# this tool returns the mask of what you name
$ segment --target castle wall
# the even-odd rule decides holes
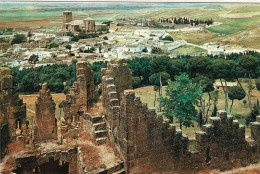
[[[36,102],[36,118],[35,136],[35,141],[38,142],[46,140],[57,139],[57,122],[55,118],[55,111],[56,105],[52,98],[52,97],[49,90],[47,89],[47,85],[46,83],[42,85],[42,89],[39,92],[39,96]]]
[[[260,129],[259,123],[252,123],[252,134],[253,140],[245,140],[245,127],[239,124],[237,120],[233,120],[233,116],[227,116],[226,111],[219,111],[216,117],[209,117],[209,123],[203,126],[200,131],[196,132],[195,150],[191,151],[188,150],[189,144],[188,136],[182,134],[181,130],[176,130],[175,125],[169,124],[169,120],[165,119],[160,114],[156,114],[155,109],[151,108],[147,108],[146,104],[141,102],[139,97],[136,97],[133,90],[126,90],[132,87],[131,78],[131,73],[127,65],[121,61],[117,62],[111,62],[106,69],[102,69],[102,103],[106,113],[105,117],[109,139],[115,150],[125,162],[128,173],[141,173],[162,172],[192,172],[207,169],[217,169],[226,170],[234,167],[247,165],[257,159],[257,153],[256,148],[260,141],[259,137]]]

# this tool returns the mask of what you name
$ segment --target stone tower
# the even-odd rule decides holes
[[[89,18],[84,19],[84,25],[86,32],[96,31],[95,30],[95,22],[92,18],[88,17]]]
[[[57,123],[55,117],[55,109],[56,105],[53,100],[51,95],[50,94],[50,90],[47,89],[47,83],[42,84],[42,88],[39,92],[39,96],[36,102],[36,118],[35,133],[35,142],[43,141],[45,140],[56,139],[57,137]]]
[[[63,24],[68,23],[72,21],[72,12],[70,11],[64,11],[63,14]]]
[[[9,68],[5,67],[0,67],[0,117],[1,115],[0,122],[0,128],[4,126],[8,126],[9,135],[11,140],[14,140],[19,137],[20,138],[24,138],[26,133],[26,107],[24,103],[23,105],[23,102],[15,92],[13,88],[13,78],[11,74],[11,70]]]

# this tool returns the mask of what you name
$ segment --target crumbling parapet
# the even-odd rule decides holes
[[[127,64],[123,62],[125,61],[123,59],[121,60],[117,60],[119,61],[112,60],[111,63],[107,64],[107,68],[103,68],[101,69],[102,85],[102,102],[103,106],[107,106],[105,105],[109,102],[108,99],[107,100],[109,94],[108,91],[113,92],[116,96],[117,94],[117,99],[121,100],[120,99],[120,95],[124,92],[123,91],[127,89],[132,89],[132,73]]]
[[[51,96],[50,91],[47,86],[47,82],[42,85],[42,89],[39,92],[39,97],[37,98],[36,105],[36,117],[35,134],[35,142],[38,142],[46,140],[57,139],[57,121],[55,117],[55,113],[56,105]]]

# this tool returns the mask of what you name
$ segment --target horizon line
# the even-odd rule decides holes
[[[188,1],[182,0],[161,0],[163,1],[157,0],[77,0],[73,1],[69,0],[0,0],[0,4],[2,2],[8,3],[9,2],[46,2],[72,2],[70,3],[77,2],[97,2],[95,3],[102,2],[115,2],[122,3],[126,2],[145,3],[260,3],[260,1],[258,0],[186,0]]]

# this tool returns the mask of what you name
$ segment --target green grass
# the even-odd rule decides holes
[[[230,26],[231,25],[227,25],[223,24],[225,25],[221,25],[214,27],[208,28],[208,30],[215,33],[224,34],[229,34],[239,32],[244,30],[244,29],[236,27]]]
[[[196,47],[188,45],[184,45],[184,46],[178,48],[171,51],[171,53],[184,54],[203,54],[207,53],[207,51],[201,48]]]

